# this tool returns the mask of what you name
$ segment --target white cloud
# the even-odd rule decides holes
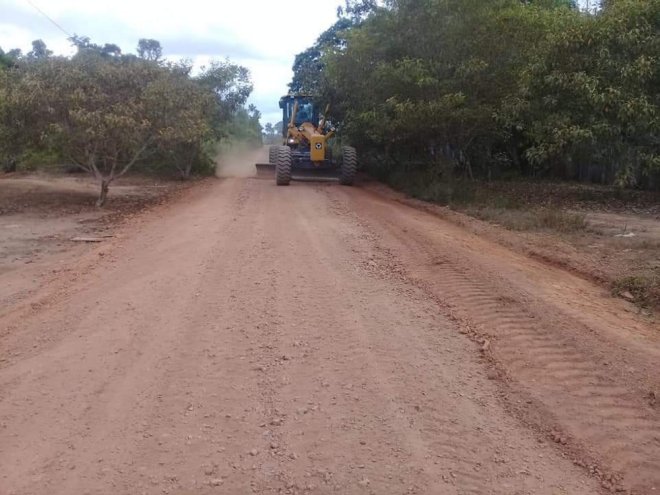
[[[344,0],[314,0],[301,6],[286,0],[262,0],[222,1],[194,0],[181,1],[143,0],[115,0],[111,2],[99,2],[87,0],[30,0],[70,33],[88,36],[96,43],[116,43],[126,52],[133,51],[139,38],[154,38],[161,41],[166,55],[184,57],[200,62],[215,58],[229,57],[235,62],[247,66],[251,71],[255,86],[254,94],[251,99],[263,113],[263,122],[280,120],[277,104],[280,96],[285,93],[292,74],[290,69],[295,55],[312,44],[321,32],[328,28],[336,19],[336,9]],[[5,49],[18,48],[28,51],[32,40],[42,38],[56,54],[70,54],[72,50],[64,34],[24,0],[0,0],[0,47]]]

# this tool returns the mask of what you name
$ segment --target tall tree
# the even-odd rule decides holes
[[[161,60],[162,54],[162,49],[161,45],[159,41],[154,39],[146,39],[144,38],[139,40],[137,48],[137,53],[139,57],[148,60],[157,62]]]
[[[231,120],[237,111],[243,107],[252,91],[253,87],[248,69],[227,61],[213,61],[207,66],[202,67],[200,72],[195,79],[198,84],[212,92],[214,96],[214,128],[218,137],[225,135],[224,125]]]
[[[32,49],[27,55],[28,59],[32,60],[36,60],[43,59],[47,58],[53,54],[53,52],[47,48],[46,44],[43,40],[39,39],[32,42]]]
[[[327,85],[324,78],[325,74],[324,72],[325,64],[323,60],[323,56],[331,52],[340,51],[346,47],[346,32],[353,26],[353,21],[347,18],[340,18],[336,23],[323,33],[319,37],[313,46],[296,55],[293,66],[294,75],[289,87],[291,92],[303,94],[318,94],[323,93]]]

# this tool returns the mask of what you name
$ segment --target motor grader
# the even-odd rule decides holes
[[[342,185],[352,185],[357,171],[357,155],[354,148],[347,146],[341,147],[341,156],[339,160],[333,158],[331,149],[328,142],[335,135],[335,130],[327,121],[329,104],[319,121],[319,113],[312,96],[288,94],[280,99],[279,105],[283,112],[282,145],[270,146],[269,151],[269,163],[260,163],[256,164],[259,175],[274,171],[277,185],[289,185],[291,180],[307,178],[338,178]]]

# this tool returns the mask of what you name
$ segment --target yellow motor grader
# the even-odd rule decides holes
[[[258,173],[274,170],[277,185],[288,185],[292,179],[315,177],[337,177],[342,185],[352,185],[357,171],[357,155],[354,148],[347,146],[342,147],[340,160],[334,159],[328,141],[334,136],[335,130],[327,123],[328,105],[320,121],[318,110],[313,101],[313,97],[308,95],[286,95],[280,99],[280,107],[283,111],[283,144],[269,147],[269,163],[256,163]]]

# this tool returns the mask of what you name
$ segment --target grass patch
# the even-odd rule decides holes
[[[528,210],[506,208],[486,206],[487,207],[469,207],[464,209],[465,212],[474,217],[501,225],[511,230],[521,231],[532,230],[550,230],[565,233],[584,231],[588,225],[584,214],[566,212],[560,209],[546,208],[526,209]]]
[[[628,276],[614,281],[612,285],[612,294],[632,301],[639,306],[646,308],[660,306],[660,278],[658,275],[646,276],[634,275],[636,276]]]
[[[455,179],[450,181],[442,180],[435,171],[429,170],[409,175],[403,174],[391,176],[389,182],[397,188],[418,199],[448,206],[485,221],[493,222],[512,230],[520,231],[535,230],[549,230],[564,233],[580,232],[586,229],[588,225],[584,214],[568,212],[558,206],[550,204],[532,206],[524,195],[518,195],[514,188],[508,191],[490,187],[490,185],[474,181]]]
[[[579,213],[573,213],[564,211],[560,209],[542,209],[538,211],[537,220],[539,228],[555,230],[561,232],[571,232],[582,231],[586,229],[588,225],[586,219],[586,215]]]

